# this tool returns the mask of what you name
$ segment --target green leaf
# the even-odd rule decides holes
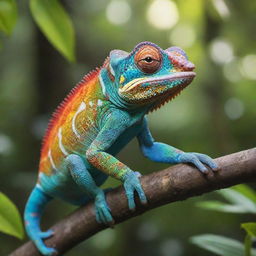
[[[242,223],[241,226],[247,233],[249,235],[254,238],[255,236],[256,238],[256,223],[252,222],[247,222],[249,223]]]
[[[66,57],[71,62],[75,61],[74,46],[75,39],[74,35],[74,31],[73,27],[72,22],[68,14],[58,0],[30,0],[30,7],[33,17],[37,24],[48,39],[58,51]]]
[[[244,245],[240,242],[236,240],[221,236],[209,234],[205,234],[203,235],[195,236],[190,239],[191,242],[201,248],[205,249],[218,255],[225,256],[244,256]],[[251,254],[252,256],[256,256],[256,250],[252,250]]]
[[[254,200],[255,192],[247,186],[245,185],[240,185],[230,189],[225,189],[218,191],[217,192],[223,196],[226,200],[232,203],[233,204],[229,204],[223,203],[219,201],[208,201],[197,203],[197,207],[198,206],[202,208],[210,210],[214,210],[223,212],[238,213],[256,213],[256,204]]]
[[[232,189],[240,193],[241,194],[242,194],[246,197],[250,199],[254,202],[256,203],[256,193],[253,189],[246,185],[242,184],[232,187]]]
[[[250,235],[247,234],[244,241],[245,251],[245,256],[251,256],[252,239],[251,239]]]
[[[219,201],[203,201],[205,202],[200,202],[196,204],[198,207],[203,208],[209,210],[213,210],[222,212],[237,213],[246,213],[249,211],[242,206],[238,205],[236,205],[226,204]]]
[[[16,207],[4,194],[0,192],[0,231],[7,234],[14,236],[20,239],[23,239],[24,235],[24,231],[20,215]]]
[[[17,8],[16,1],[14,0],[0,0],[0,31],[3,31],[5,34],[10,35],[16,23],[17,17]]]
[[[251,213],[256,213],[256,205],[254,201],[237,191],[233,189],[224,189],[217,192],[220,194],[227,200],[235,205],[237,205],[244,208],[246,212]]]

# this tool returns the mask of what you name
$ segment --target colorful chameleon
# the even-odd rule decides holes
[[[217,171],[217,166],[209,156],[198,153],[186,153],[164,143],[155,142],[150,133],[145,115],[177,96],[186,86],[190,84],[195,76],[194,67],[183,50],[177,47],[172,47],[165,50],[150,42],[142,42],[135,47],[131,53],[119,50],[113,50],[105,61],[102,67],[86,75],[82,80],[71,92],[56,110],[50,123],[44,139],[41,154],[38,180],[27,202],[24,215],[26,230],[29,236],[43,255],[54,255],[57,250],[45,246],[43,239],[53,235],[53,231],[42,232],[40,228],[40,219],[45,205],[53,198],[60,198],[76,205],[84,205],[90,200],[94,199],[96,220],[100,223],[113,224],[114,221],[106,201],[104,192],[100,187],[109,176],[118,179],[123,182],[128,201],[128,206],[131,210],[135,209],[134,194],[136,190],[143,205],[148,202],[140,183],[140,173],[135,172],[114,157],[132,138],[137,137],[142,153],[151,160],[158,162],[171,163],[192,163],[202,172],[208,171],[204,164]]]

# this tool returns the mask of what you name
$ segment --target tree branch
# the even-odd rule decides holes
[[[137,197],[136,200],[137,208],[134,213],[128,210],[126,197],[122,185],[107,194],[107,201],[111,209],[114,218],[117,224],[133,217],[141,214],[153,208],[169,203],[181,200],[219,189],[229,187],[237,184],[256,181],[256,148],[254,148],[215,159],[221,170],[215,173],[211,172],[205,175],[192,166],[183,164],[176,165],[167,169],[143,176],[141,179],[144,190],[148,199],[148,205],[144,206],[140,205]],[[57,249],[60,255],[69,250],[76,245],[100,231],[108,227],[97,223],[95,219],[93,204],[91,203],[78,209],[52,227],[55,233],[54,236],[46,240],[46,244]],[[8,256],[38,256],[40,255],[32,242],[27,242]]]

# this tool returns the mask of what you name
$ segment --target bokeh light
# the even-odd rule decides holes
[[[106,229],[91,238],[91,242],[94,247],[100,250],[104,250],[112,246],[113,244],[116,240],[116,234],[115,230],[111,229]]]
[[[246,55],[246,56],[242,58],[240,68],[240,70],[243,76],[248,79],[255,80],[256,80],[256,55],[250,54],[252,55]]]
[[[244,105],[242,101],[236,98],[231,98],[227,100],[224,106],[224,108],[225,112],[229,119],[234,120],[238,119],[243,115],[244,111]]]
[[[0,155],[9,155],[11,152],[13,148],[13,144],[11,140],[8,136],[4,134],[0,134]]]
[[[214,6],[216,10],[222,18],[228,18],[230,16],[230,12],[228,7],[225,1],[223,0],[212,0]]]
[[[179,256],[183,255],[183,248],[181,244],[178,240],[174,239],[169,239],[164,241],[163,241],[160,247],[160,251],[162,256],[167,256],[174,255]]]
[[[131,16],[131,8],[128,2],[116,0],[112,0],[108,5],[106,9],[106,16],[110,23],[114,24],[115,25],[120,25],[124,24],[129,21],[129,20]]]
[[[150,5],[147,11],[147,19],[149,23],[153,26],[158,29],[163,29],[163,30],[172,28],[178,21],[179,19],[179,14],[177,6],[173,1],[165,0],[154,0]]]
[[[146,241],[150,241],[156,239],[159,235],[159,229],[157,225],[152,222],[145,222],[141,224],[138,229],[138,233],[137,234],[140,239],[141,240]]]
[[[174,28],[171,33],[170,36],[169,40],[172,45],[176,45],[181,47],[183,48],[187,48],[192,46],[195,41],[196,37],[195,31],[192,26],[191,26],[187,24],[181,24],[183,25],[179,25]]]
[[[238,59],[234,58],[231,62],[225,64],[223,69],[224,75],[227,80],[231,82],[239,82],[241,80],[242,76],[240,71],[240,67]]]
[[[210,55],[213,61],[218,64],[224,64],[230,62],[234,57],[233,52],[233,48],[231,44],[228,41],[220,39],[217,39],[213,41],[210,46]]]

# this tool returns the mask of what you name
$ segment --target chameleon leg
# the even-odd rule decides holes
[[[47,256],[51,256],[55,254],[56,250],[53,248],[46,247],[46,246],[43,241],[43,239],[45,239],[53,235],[53,231],[51,230],[45,231],[47,232],[42,232],[40,228],[40,220],[45,206],[52,198],[43,192],[38,185],[33,189],[33,190],[30,196],[26,205],[24,214],[25,226],[28,235],[35,244],[40,252],[44,255]]]
[[[70,154],[66,159],[68,168],[69,168],[71,175],[76,183],[85,191],[85,193],[94,198],[95,202],[95,208],[96,218],[97,222],[106,224],[113,225],[114,221],[111,214],[105,198],[105,195],[103,190],[97,186],[94,180],[89,172],[86,167],[83,160],[80,156],[74,154]]]
[[[190,152],[188,153],[184,152],[164,143],[155,142],[151,134],[147,124],[147,120],[148,119],[144,118],[143,123],[143,128],[137,137],[142,151],[144,155],[153,161],[157,162],[170,163],[192,163],[202,172],[207,174],[208,170],[204,165],[205,164],[210,167],[213,171],[217,171],[218,167],[214,160],[205,154]]]

